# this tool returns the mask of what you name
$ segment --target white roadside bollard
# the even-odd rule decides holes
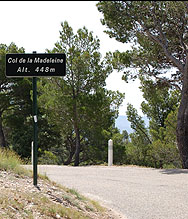
[[[33,146],[34,142],[32,140],[31,145],[31,162],[33,166]]]
[[[108,142],[108,166],[112,166],[113,164],[113,140],[110,139]]]

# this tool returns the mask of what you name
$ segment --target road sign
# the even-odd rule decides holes
[[[9,77],[39,77],[44,76],[48,77],[59,76],[65,76],[66,72],[66,58],[65,54],[56,53],[52,54],[44,53],[39,53],[23,54],[17,53],[15,54],[6,54],[6,76]]]
[[[33,112],[34,124],[34,128],[33,155],[33,182],[34,186],[37,186],[37,164],[38,142],[37,111],[37,77],[41,77],[65,76],[66,72],[66,58],[65,54],[57,53],[52,54],[46,53],[41,54],[39,53],[34,52],[30,54],[22,54],[18,53],[14,54],[6,54],[6,77],[32,77],[33,79]]]

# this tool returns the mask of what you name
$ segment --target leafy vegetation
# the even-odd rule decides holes
[[[187,41],[186,34],[187,13],[186,8],[187,2],[169,2],[137,1],[133,2],[125,1],[100,1],[97,5],[98,10],[105,16],[102,22],[108,29],[105,33],[123,43],[132,42],[132,49],[128,51],[109,53],[103,58],[100,52],[100,40],[96,37],[85,27],[78,29],[75,34],[67,21],[62,22],[59,39],[54,45],[54,48],[45,50],[49,53],[66,53],[66,76],[62,78],[58,77],[52,77],[38,78],[38,146],[39,164],[78,165],[103,165],[107,163],[108,147],[108,140],[112,138],[114,147],[114,164],[120,165],[125,164],[148,166],[158,168],[180,168],[182,163],[183,168],[187,168],[187,151],[186,147],[187,117],[185,113],[188,101],[186,100],[187,86],[186,78],[187,70],[181,67],[186,63],[187,55],[185,51]],[[24,48],[18,48],[13,42],[9,46],[0,43],[0,146],[15,151],[21,158],[30,163],[31,157],[31,143],[33,139],[32,94],[32,84],[31,79],[22,78],[18,79],[5,77],[5,53],[25,53]],[[115,126],[115,120],[118,116],[118,111],[125,94],[105,89],[106,80],[113,70],[124,71],[123,79],[127,82],[131,79],[139,79],[141,83],[140,90],[143,94],[144,100],[141,105],[142,112],[149,120],[148,128],[134,106],[128,103],[126,115],[134,132],[129,135],[125,129],[122,133]]]
[[[106,84],[105,80],[112,70],[105,62],[105,60],[101,60],[101,56],[99,52],[100,43],[99,39],[95,38],[86,28],[79,29],[75,35],[72,29],[67,22],[61,23],[62,29],[60,32],[60,41],[56,43],[54,49],[47,52],[56,53],[66,53],[66,67],[67,75],[63,78],[44,78],[40,80],[39,90],[41,94],[39,97],[39,103],[50,124],[56,126],[56,129],[60,130],[62,138],[64,141],[63,150],[64,148],[64,154],[69,156],[63,156],[64,164],[70,164],[74,156],[74,165],[77,166],[81,158],[81,162],[85,162],[89,159],[94,159],[95,150],[102,159],[105,157],[102,154],[105,146],[103,132],[108,131],[113,124],[118,113],[118,108],[122,101],[123,95],[122,93],[109,91],[104,88]],[[87,153],[91,150],[93,151],[88,158]]]
[[[102,24],[107,27],[106,33],[111,37],[122,43],[132,43],[132,49],[127,51],[121,52],[117,51],[113,53],[109,52],[108,57],[110,63],[119,71],[124,71],[123,79],[127,81],[131,79],[142,78],[142,82],[149,79],[155,85],[161,88],[165,86],[172,89],[176,89],[180,91],[181,95],[178,105],[178,110],[176,131],[177,143],[182,163],[183,168],[188,168],[188,139],[187,135],[188,129],[188,116],[187,112],[188,104],[187,94],[188,88],[188,67],[187,62],[188,58],[187,47],[188,43],[187,32],[187,15],[188,1],[100,1],[97,5],[98,9],[103,15]],[[161,109],[165,110],[167,114],[169,109],[164,109],[169,103],[164,101]],[[152,100],[147,102],[154,113],[152,106]],[[162,123],[161,124],[155,124],[156,126],[153,130],[156,132],[157,125],[163,125]],[[149,116],[148,106],[142,106],[148,109],[146,109]],[[162,122],[164,123],[164,118],[160,118]],[[163,114],[166,118],[167,115]],[[146,92],[144,92],[146,97]]]

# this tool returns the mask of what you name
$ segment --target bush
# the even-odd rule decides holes
[[[141,144],[135,145],[131,143],[128,143],[126,147],[126,154],[127,160],[127,164],[137,165],[144,166],[151,166],[150,162],[149,161],[149,157],[148,152],[150,149],[150,145],[145,145]]]
[[[52,153],[53,152],[47,151],[45,150],[43,154],[39,157],[38,162],[40,164],[52,165],[56,165],[58,164],[58,160],[57,156]]]
[[[170,143],[167,143],[164,141],[158,140],[154,142],[153,143],[151,149],[149,153],[151,160],[152,166],[154,166],[156,168],[163,168],[170,167],[177,168],[181,168],[181,162],[179,153],[177,147],[176,148],[175,144]]]

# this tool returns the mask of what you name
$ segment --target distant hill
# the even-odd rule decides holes
[[[130,122],[127,120],[127,116],[123,116],[122,115],[118,116],[118,117],[115,122],[115,126],[119,129],[120,129],[121,134],[123,130],[126,130],[129,134],[133,132],[133,130],[130,126]]]
[[[120,129],[121,134],[123,130],[126,130],[129,134],[133,132],[133,130],[130,126],[130,122],[127,120],[127,116],[126,115],[124,116],[125,115],[122,115],[118,116],[118,117],[115,122],[115,126],[119,129]],[[143,118],[145,122],[146,126],[148,126],[149,122],[147,118],[148,117],[143,117]]]

